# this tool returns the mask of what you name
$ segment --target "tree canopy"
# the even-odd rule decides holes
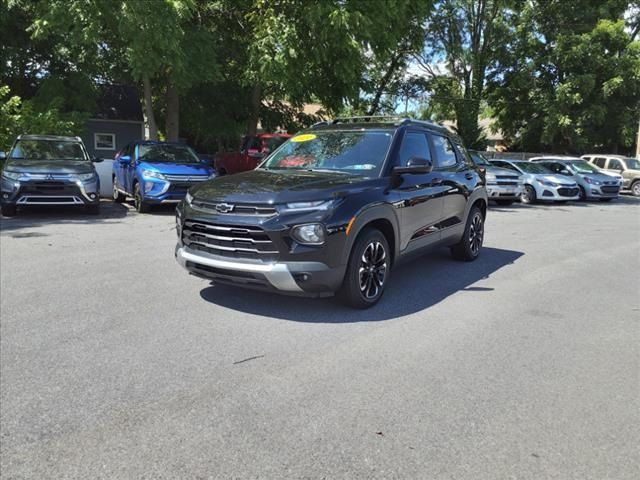
[[[185,139],[203,151],[213,151],[236,142],[240,134],[255,131],[259,122],[266,128],[284,127],[295,130],[318,119],[301,113],[303,104],[318,103],[326,114],[403,114],[415,109],[438,120],[452,120],[468,146],[483,147],[485,140],[478,118],[489,115],[513,148],[535,151],[581,152],[586,149],[631,149],[640,113],[640,3],[617,0],[321,0],[6,0],[0,4],[1,125],[3,129],[3,149],[11,134],[22,128],[35,133],[70,132],[82,128],[82,121],[96,110],[97,85],[108,83],[137,85],[150,138]]]

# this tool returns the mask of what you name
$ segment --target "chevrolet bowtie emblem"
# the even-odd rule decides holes
[[[232,205],[224,203],[220,204],[217,204],[215,207],[216,211],[220,213],[228,213],[232,211],[233,211],[234,207],[233,205]]]

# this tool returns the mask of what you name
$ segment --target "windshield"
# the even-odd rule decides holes
[[[515,164],[517,168],[526,173],[535,174],[552,174],[553,172],[543,166],[539,164],[528,162],[517,162]]]
[[[628,169],[639,170],[640,170],[640,161],[636,159],[632,158],[626,158],[625,161]]]
[[[589,163],[585,161],[572,161],[566,163],[578,173],[601,173],[600,170]]]
[[[189,147],[180,145],[165,145],[161,144],[157,145],[152,144],[150,145],[139,145],[139,160],[142,161],[157,163],[175,163],[182,164],[199,163],[199,159]]]
[[[388,131],[369,131],[326,131],[297,135],[284,144],[269,157],[261,167],[268,169],[307,170],[328,170],[343,171],[370,176],[379,174],[387,154],[393,134]]]
[[[487,159],[482,155],[476,152],[469,152],[470,155],[475,164],[479,166],[491,166],[491,165]]]
[[[51,160],[55,161],[62,160],[89,161],[80,143],[75,141],[53,140],[28,140],[18,140],[10,154],[10,159],[43,160]]]
[[[285,142],[288,138],[286,137],[268,137],[270,138],[265,138],[264,142],[265,144],[265,153],[269,153],[272,152]]]

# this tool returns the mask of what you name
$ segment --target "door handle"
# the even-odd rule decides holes
[[[474,177],[472,173],[467,173],[466,172],[465,177],[467,180],[472,180]]]
[[[438,185],[443,183],[444,181],[445,180],[441,177],[435,177],[437,178],[433,178],[431,182],[432,185]]]

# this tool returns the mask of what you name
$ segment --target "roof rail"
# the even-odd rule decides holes
[[[399,122],[407,120],[411,120],[409,118],[389,115],[381,115],[379,116],[357,116],[337,118],[331,121],[331,124],[343,123],[372,122]]]

